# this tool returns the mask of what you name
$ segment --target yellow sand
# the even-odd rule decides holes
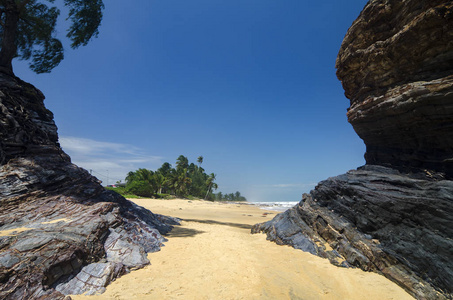
[[[272,219],[276,212],[265,216],[266,211],[247,205],[225,204],[202,201],[172,200],[151,200],[141,199],[133,201],[157,213],[178,217],[184,219],[181,226],[175,228],[160,252],[148,254],[151,265],[121,277],[107,287],[107,292],[98,296],[71,296],[75,299],[245,299],[377,299],[413,299],[402,289],[382,276],[357,269],[350,269],[335,267],[326,260],[287,246],[280,246],[266,240],[265,234],[250,235],[250,225]]]

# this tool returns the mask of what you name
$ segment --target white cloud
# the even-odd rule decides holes
[[[136,146],[124,144],[99,141],[83,138],[62,136],[59,140],[63,149],[71,158],[73,163],[88,170],[92,170],[92,174],[104,182],[102,184],[112,184],[120,180],[124,180],[125,176],[129,171],[133,171],[139,168],[156,169],[162,164],[162,157],[147,154],[146,152]]]
[[[98,154],[102,154],[108,151],[112,151],[118,153],[125,153],[134,154],[140,151],[140,149],[134,146],[125,144],[114,143],[98,141],[93,140],[84,138],[72,137],[60,137],[59,139],[61,144],[65,151],[78,153],[81,154],[91,154],[89,155]]]

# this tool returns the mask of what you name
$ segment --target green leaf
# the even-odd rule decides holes
[[[76,48],[80,46],[85,46],[93,37],[97,37],[99,32],[98,30],[103,16],[104,5],[102,0],[65,0],[64,3],[69,9],[69,14],[68,18],[72,23],[66,36],[72,40],[71,48]]]

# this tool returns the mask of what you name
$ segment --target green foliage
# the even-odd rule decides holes
[[[188,168],[189,167],[189,163],[188,158],[182,155],[180,155],[177,160],[176,162],[176,166],[177,166],[176,170],[183,170]]]
[[[166,177],[169,177],[172,170],[172,167],[170,163],[166,162],[162,164],[162,166],[156,171]]]
[[[103,0],[64,0],[65,6],[69,7],[69,14],[68,18],[72,23],[68,31],[67,36],[72,42],[71,47],[76,48],[80,46],[86,46],[91,39],[98,36],[98,31],[103,15],[102,11],[104,8]]]
[[[131,198],[129,199],[137,198],[141,198],[141,197],[134,194],[130,194],[126,192],[126,188],[124,187],[105,187],[105,189],[116,192],[117,193],[126,198]]]
[[[56,7],[48,4],[54,4],[54,0],[1,0],[0,5],[0,67],[12,70],[11,61],[15,57],[25,60],[30,60],[30,68],[37,73],[48,73],[64,59],[64,51],[62,43],[56,36],[56,25],[60,10]],[[64,0],[64,5],[69,8],[68,19],[71,23],[66,36],[71,40],[71,48],[87,45],[90,40],[98,35],[98,31],[103,15],[104,4],[102,0]]]
[[[214,201],[246,201],[245,197],[242,197],[239,192],[229,195],[223,196],[221,192],[217,194],[211,192],[217,189],[216,174],[212,173],[208,175],[201,166],[203,159],[202,155],[197,159],[198,165],[189,162],[187,157],[180,155],[176,161],[176,168],[173,168],[171,164],[167,162],[163,163],[161,167],[154,172],[143,168],[128,173],[126,179],[126,185],[125,192],[130,193],[144,197],[152,197],[169,199],[169,197],[181,197],[193,200],[198,199],[204,199]]]
[[[247,199],[243,196],[241,195],[239,191],[236,191],[238,192],[227,194],[222,194],[222,192],[216,193],[218,194],[213,194],[213,200],[216,201],[231,201],[238,202],[247,201]]]
[[[126,192],[130,194],[134,194],[143,197],[152,197],[154,193],[153,194],[153,189],[149,182],[141,180],[137,180],[127,184],[126,188]]]
[[[217,189],[218,187],[218,186],[214,181],[216,178],[216,174],[212,173],[208,176],[208,177],[206,181],[207,191],[205,198],[205,199],[209,200],[213,200],[212,194],[212,189]]]
[[[200,198],[203,198],[206,194],[207,190],[206,181],[208,177],[208,176],[204,171],[203,169],[198,167],[199,166],[195,166],[193,172],[189,173],[190,178],[192,179],[192,183],[190,187],[189,193]]]
[[[35,1],[30,1],[20,15],[20,20],[18,23],[16,43],[17,47],[17,56],[22,59],[27,60],[31,59],[30,68],[37,73],[43,73],[56,67],[64,57],[62,43],[54,37],[54,33],[57,19],[61,12],[55,7],[50,8],[43,4]]]

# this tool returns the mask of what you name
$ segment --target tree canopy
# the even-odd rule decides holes
[[[17,58],[30,61],[30,68],[37,73],[48,73],[64,59],[64,50],[61,41],[57,38],[55,29],[60,11],[54,4],[55,0],[0,0],[0,67],[2,71],[12,73],[12,59]],[[90,40],[98,35],[98,31],[103,15],[104,4],[102,0],[62,0],[64,5],[68,8],[68,16],[66,20],[70,20],[70,26],[66,35],[70,40],[72,49],[87,45]]]
[[[160,168],[154,171],[141,168],[135,171],[132,171],[127,174],[126,181],[125,193],[145,197],[152,197],[164,194],[169,194],[181,197],[186,197],[191,196],[208,200],[229,201],[246,201],[245,197],[241,196],[240,193],[222,195],[222,193],[215,194],[212,190],[217,190],[218,186],[216,182],[216,174],[213,173],[207,174],[201,166],[203,159],[201,155],[197,160],[199,166],[189,162],[187,157],[180,155],[177,159],[174,169],[170,163],[165,162]]]

